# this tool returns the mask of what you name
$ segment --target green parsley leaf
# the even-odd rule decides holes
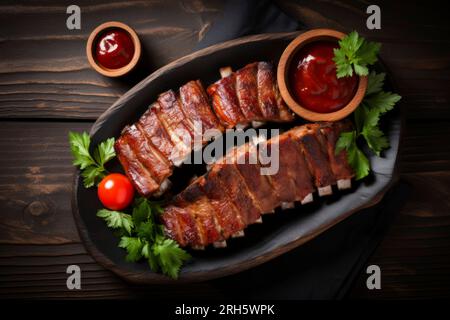
[[[141,239],[137,237],[132,237],[123,236],[121,239],[119,243],[119,247],[122,248],[126,249],[128,254],[127,253],[126,260],[129,262],[137,262],[142,256],[142,250],[144,245]]]
[[[127,214],[120,212],[103,209],[98,211],[97,215],[105,220],[108,226],[116,230],[120,238],[119,247],[127,250],[126,260],[132,262],[138,261],[143,258],[146,260],[150,268],[155,272],[161,271],[165,274],[173,278],[177,278],[181,267],[186,260],[190,259],[190,255],[184,250],[173,240],[166,238],[163,225],[158,223],[158,215],[163,212],[161,202],[151,201],[142,197],[136,197],[133,206],[132,215]]]
[[[389,147],[389,141],[379,127],[380,116],[386,112],[393,109],[394,105],[402,98],[399,95],[382,91],[385,78],[385,73],[378,74],[372,71],[369,76],[368,86],[364,100],[354,112],[354,119],[356,130],[348,132],[342,132],[336,144],[335,150],[336,154],[346,149],[348,162],[353,169],[357,180],[367,176],[370,170],[370,165],[367,158],[358,146],[358,139],[362,136],[368,147],[378,156],[380,157],[381,151]]]
[[[187,252],[180,248],[178,244],[174,240],[170,239],[166,239],[162,236],[158,236],[155,242],[152,247],[153,252],[155,256],[158,260],[161,267],[162,272],[167,275],[175,279],[179,278],[178,277],[179,271],[184,262],[190,259],[191,257]]]
[[[364,102],[369,108],[373,108],[378,110],[381,113],[379,114],[384,113],[393,109],[393,107],[401,98],[402,97],[397,94],[396,94],[389,92],[380,91],[378,92],[370,95],[364,98]]]
[[[114,144],[115,140],[114,138],[110,138],[100,143],[97,149],[94,150],[94,158],[98,164],[103,165],[110,160],[114,158],[116,154],[115,155]]]
[[[95,165],[95,161],[91,156],[89,152],[90,143],[90,139],[89,135],[85,132],[81,134],[74,132],[69,132],[69,138],[71,151],[74,158],[73,165],[79,166],[81,170],[89,166]]]
[[[94,186],[96,182],[97,178],[102,178],[104,177],[104,173],[103,169],[96,166],[89,166],[82,171],[81,174],[83,178],[83,182],[85,187],[88,188]]]
[[[377,126],[380,118],[380,114],[379,110],[375,109],[369,109],[365,111],[365,117],[363,125],[363,127],[359,129],[359,133],[360,132],[364,131],[364,128],[367,127],[372,127]]]
[[[342,132],[336,144],[335,153],[338,154],[343,150],[347,150],[355,144],[356,135],[356,131],[352,131],[348,132]]]
[[[369,74],[368,79],[368,83],[365,95],[367,96],[381,91],[384,84],[384,82],[386,74],[384,73],[377,73],[373,71]]]
[[[368,42],[355,31],[352,32],[339,41],[339,48],[333,49],[334,55],[333,60],[336,65],[336,74],[338,78],[340,78],[353,75],[353,71],[357,74],[363,76],[368,75],[368,65],[374,64],[377,60],[377,55],[381,47],[380,43]]]
[[[380,152],[385,149],[389,147],[389,142],[387,138],[381,130],[376,126],[367,126],[363,128],[362,134],[371,150],[378,156],[380,156]]]
[[[367,158],[361,150],[357,147],[356,143],[354,143],[347,151],[348,159],[349,163],[354,170],[355,172],[355,180],[359,180],[363,178],[368,175],[370,170],[370,166],[369,162]]]
[[[134,221],[136,226],[139,227],[139,225],[150,218],[151,212],[151,208],[148,201],[144,198],[139,198],[135,200],[135,202],[132,213],[133,221]]]
[[[351,64],[347,62],[345,52],[342,50],[337,49],[333,49],[334,55],[333,61],[336,63],[337,78],[341,78],[347,76],[352,76],[353,74],[353,69]]]
[[[141,238],[146,239],[150,241],[154,241],[156,236],[155,233],[155,226],[153,221],[151,220],[141,223],[137,229],[137,235]]]
[[[106,209],[100,209],[102,210],[98,210],[97,215],[98,217],[102,218],[107,222],[107,226],[115,229],[120,228],[124,229],[127,233],[131,235],[131,232],[134,227],[134,223],[131,216],[127,214],[121,212],[108,210]]]
[[[94,186],[99,180],[105,176],[106,170],[104,166],[108,161],[115,157],[114,144],[114,138],[107,139],[105,142],[100,143],[98,147],[93,150],[93,157],[89,152],[91,141],[88,133],[84,132],[82,134],[74,132],[69,132],[69,141],[72,154],[74,158],[73,165],[79,166],[83,180],[84,186],[87,188]]]
[[[363,39],[362,44],[357,51],[357,56],[360,62],[365,64],[363,65],[372,65],[378,60],[377,56],[381,48],[381,44],[379,43],[366,41],[365,39],[361,38],[359,39]]]
[[[355,73],[361,76],[365,76],[368,75],[368,68],[366,66],[358,64],[359,63],[355,63],[357,62],[353,63],[353,68],[354,66]]]
[[[364,103],[364,102],[358,106],[354,112],[354,120],[357,132],[361,132],[362,129],[365,123],[366,115],[368,113],[368,109]]]
[[[147,242],[146,241],[142,249],[142,256],[147,259],[149,265],[152,271],[157,272],[160,270],[159,263],[159,262],[156,256],[154,255],[151,244]]]
[[[340,45],[343,49],[346,55],[350,57],[350,58],[354,58],[353,54],[358,51],[358,49],[362,46],[364,39],[358,36],[360,35],[355,31],[353,31],[350,33],[345,37],[341,40],[339,42]]]

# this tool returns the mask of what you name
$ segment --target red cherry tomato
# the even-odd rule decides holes
[[[134,193],[134,189],[129,179],[125,175],[114,173],[110,174],[103,179],[98,186],[98,196],[103,205],[107,208],[113,210],[123,210],[130,204],[133,199]]]

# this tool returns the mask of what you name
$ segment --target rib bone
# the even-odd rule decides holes
[[[304,197],[304,198],[301,202],[302,205],[309,203],[311,203],[313,200],[313,195],[314,194],[310,193],[308,195]]]
[[[240,123],[238,124],[237,124],[235,128],[237,129],[235,130],[243,130],[247,128],[249,124],[250,123]]]
[[[224,78],[232,74],[232,68],[228,66],[226,67],[220,68],[220,74],[222,78]]]
[[[351,187],[351,179],[339,179],[337,182],[337,186],[339,190],[350,189]]]
[[[320,197],[328,195],[331,195],[332,193],[332,188],[330,184],[329,186],[321,187],[318,188],[318,193]]]
[[[231,236],[232,238],[236,238],[243,237],[245,234],[243,230],[239,230],[241,231],[238,231]]]
[[[213,246],[216,248],[223,248],[227,247],[227,243],[224,239],[224,241],[218,241],[213,243]]]
[[[284,210],[294,208],[295,204],[294,202],[282,202],[281,204],[281,208]]]
[[[266,123],[263,121],[252,121],[252,125],[254,128],[258,128],[264,125]]]

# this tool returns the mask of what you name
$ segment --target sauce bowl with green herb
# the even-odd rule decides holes
[[[297,36],[285,49],[278,64],[277,79],[281,94],[285,102],[293,111],[306,120],[315,121],[336,121],[345,117],[354,111],[362,101],[367,87],[367,75],[360,75],[356,72],[346,76],[339,72],[339,64],[335,62],[334,56],[336,51],[339,51],[339,40],[344,39],[345,34],[335,30],[327,29],[315,29]]]

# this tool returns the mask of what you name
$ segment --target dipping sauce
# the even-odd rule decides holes
[[[117,28],[112,28],[114,29],[107,30],[99,36],[95,48],[95,58],[100,65],[109,69],[118,69],[124,67],[132,60],[135,50],[133,41],[129,33],[124,30]]]
[[[346,77],[338,79],[336,75],[336,67],[334,61],[332,60],[334,56],[333,49],[338,48],[338,44],[330,41],[316,41],[304,46],[293,58],[289,78],[292,92],[300,105],[309,110],[320,113],[328,113],[336,111],[348,104],[355,94],[358,86],[358,76],[354,74],[352,77]]]

